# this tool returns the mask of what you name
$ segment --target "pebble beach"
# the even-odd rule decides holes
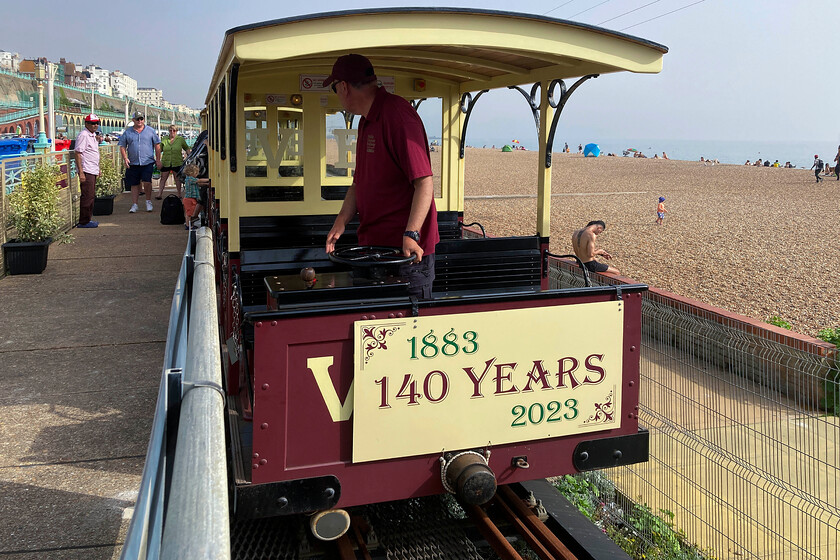
[[[599,246],[613,255],[610,263],[625,277],[763,321],[775,315],[791,323],[792,330],[815,337],[820,328],[840,327],[840,184],[833,175],[818,183],[808,169],[786,169],[623,157],[586,158],[576,154],[554,154],[552,167],[551,252],[571,253],[571,233],[593,219],[605,220],[608,229],[599,237]],[[517,151],[503,154],[500,150],[468,148],[465,163],[465,222],[480,221],[492,236],[534,234],[536,226],[537,152]],[[667,212],[663,226],[655,225],[658,196],[665,196]],[[433,165],[440,162],[433,152]]]

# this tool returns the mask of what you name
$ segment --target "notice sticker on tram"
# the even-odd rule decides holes
[[[359,321],[355,323],[353,422],[353,462],[363,462],[557,437],[620,427],[622,376],[623,304],[619,301],[436,316]]]
[[[330,87],[323,87],[322,84],[329,76],[325,74],[301,74],[299,77],[299,86],[301,92],[331,92]]]
[[[272,105],[278,105],[283,106],[287,105],[287,95],[283,94],[266,94],[265,98],[265,102],[267,106]]]

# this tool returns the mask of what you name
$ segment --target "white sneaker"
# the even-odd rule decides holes
[[[138,207],[136,203],[130,207],[129,213],[136,213],[138,209]]]
[[[154,210],[152,202],[150,200],[146,200],[146,210],[147,212],[151,212]]]

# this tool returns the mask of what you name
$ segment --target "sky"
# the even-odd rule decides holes
[[[245,24],[317,12],[401,6],[445,6],[516,11],[598,25],[668,46],[661,74],[609,74],[588,82],[576,91],[565,108],[559,124],[562,137],[583,138],[767,141],[812,141],[840,143],[840,31],[840,2],[833,0],[522,0],[516,2],[491,0],[447,2],[357,0],[300,2],[205,0],[197,2],[147,0],[142,2],[76,0],[70,9],[66,2],[46,1],[38,11],[26,2],[4,2],[4,17],[0,27],[0,49],[19,53],[24,58],[44,57],[123,71],[137,80],[139,86],[161,88],[167,101],[202,108],[225,30]],[[502,129],[515,136],[535,136],[534,124],[524,99],[515,91],[501,91],[484,96],[471,117],[469,135],[484,138]]]

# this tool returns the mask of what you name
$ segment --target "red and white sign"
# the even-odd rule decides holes
[[[331,88],[322,86],[323,82],[327,79],[328,75],[314,74],[301,74],[299,77],[299,86],[301,92],[329,92]]]
[[[287,96],[284,94],[266,94],[265,98],[265,102],[267,106],[272,105],[287,105]]]

